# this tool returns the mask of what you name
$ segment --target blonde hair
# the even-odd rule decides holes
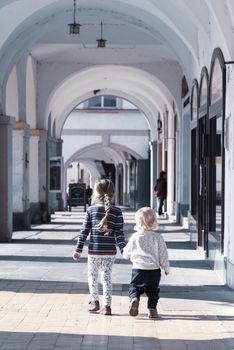
[[[107,179],[103,179],[95,183],[94,189],[93,198],[92,196],[94,202],[102,201],[104,202],[105,210],[105,215],[101,220],[98,225],[98,229],[101,229],[107,226],[107,219],[111,206],[111,200],[113,199],[115,191],[114,186],[111,180]]]
[[[153,230],[157,228],[157,220],[155,210],[150,208],[151,207],[143,207],[138,210],[135,215],[135,220],[136,222],[135,229],[140,231],[149,230]]]

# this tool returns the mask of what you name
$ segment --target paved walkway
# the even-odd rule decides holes
[[[118,254],[113,274],[113,316],[90,314],[86,311],[88,303],[87,272],[87,246],[80,262],[75,262],[70,258],[77,235],[85,213],[77,211],[70,213],[58,213],[54,216],[51,224],[34,226],[31,231],[14,232],[12,244],[0,244],[0,349],[11,350],[15,349],[34,350],[65,350],[69,349],[80,350],[121,350],[217,350],[234,350],[234,291],[222,285],[215,273],[201,258],[198,252],[191,247],[186,230],[166,220],[161,219],[160,228],[168,245],[171,267],[171,274],[162,278],[159,308],[160,317],[157,321],[147,319],[146,298],[142,297],[139,316],[135,318],[128,316],[128,285],[132,266]],[[127,236],[132,232],[134,212],[125,212],[125,228]]]

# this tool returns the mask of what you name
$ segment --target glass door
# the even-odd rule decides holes
[[[222,229],[222,189],[222,149],[222,120],[221,116],[210,119],[210,124],[209,129],[210,129],[209,152],[209,204],[208,202],[209,213],[208,217],[209,223],[209,241],[211,241],[213,247],[221,251],[222,251],[223,238]]]
[[[197,173],[197,128],[193,128],[191,131],[191,212],[194,218],[197,220]]]
[[[207,143],[206,120],[206,116],[199,119],[198,126],[198,245],[203,246],[204,250],[207,250],[208,241],[207,226],[207,164],[208,160],[207,155]]]

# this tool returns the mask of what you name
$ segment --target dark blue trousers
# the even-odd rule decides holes
[[[163,214],[163,210],[161,209],[163,209],[164,201],[162,198],[159,197],[157,198],[158,202],[158,215],[162,215]]]
[[[152,309],[156,308],[159,298],[159,284],[161,277],[161,269],[151,270],[132,269],[132,275],[131,284],[129,290],[129,295],[130,299],[134,298],[135,297],[139,299],[140,299],[140,295],[144,294],[145,293],[148,298],[148,309]]]

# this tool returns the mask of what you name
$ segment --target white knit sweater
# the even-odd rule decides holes
[[[126,259],[130,259],[133,264],[133,268],[145,270],[152,270],[161,268],[165,270],[166,273],[169,273],[169,265],[167,248],[164,240],[162,236],[158,232],[150,231],[145,231],[143,232],[135,232],[130,238],[128,243],[125,247],[123,251],[123,257]]]

